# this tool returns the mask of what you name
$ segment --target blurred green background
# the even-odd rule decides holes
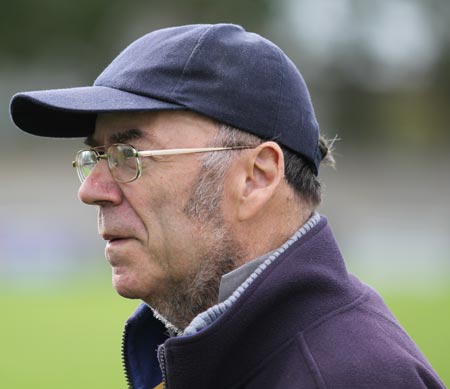
[[[233,22],[264,35],[278,44],[297,64],[308,83],[322,131],[331,138],[337,135],[337,170],[322,169],[326,194],[320,211],[329,217],[351,271],[376,288],[382,295],[445,382],[449,384],[450,314],[450,128],[450,2],[443,0],[424,1],[414,0],[234,0],[136,1],[100,0],[60,1],[0,0],[0,173],[1,179],[0,202],[0,387],[11,388],[125,388],[120,355],[122,324],[139,302],[120,299],[110,287],[110,270],[103,258],[103,244],[97,236],[95,211],[77,202],[78,181],[70,163],[82,141],[34,138],[15,129],[8,117],[9,98],[17,91],[90,85],[103,68],[131,41],[151,30],[172,25],[203,22]]]

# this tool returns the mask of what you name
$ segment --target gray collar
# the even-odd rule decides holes
[[[256,269],[259,265],[265,261],[273,251],[272,251],[254,259],[237,268],[226,274],[222,276],[219,291],[218,303],[225,301]]]
[[[241,275],[245,278],[243,273],[247,274],[247,268],[241,273],[240,268],[236,269],[228,274],[235,272],[240,275],[235,277],[226,275],[225,278],[231,277],[232,282],[225,281],[225,288],[228,292],[231,288],[232,292],[227,298],[226,294],[229,293],[225,291],[221,292],[221,296],[225,297],[225,300],[209,308],[195,317],[187,328],[184,330],[183,335],[188,336],[196,334],[219,318],[222,314],[234,304],[244,292],[262,272],[266,269],[286,250],[299,239],[310,231],[320,221],[320,214],[314,213],[306,223],[290,238],[279,248],[256,259],[250,262],[252,270],[251,274],[233,291],[234,284],[240,282],[236,279],[241,279]],[[255,261],[256,269],[252,265]],[[223,290],[222,283],[219,289]]]

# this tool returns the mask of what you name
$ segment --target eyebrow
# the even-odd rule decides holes
[[[133,140],[145,138],[146,136],[142,130],[136,129],[129,129],[112,134],[109,138],[108,144],[121,143],[127,143]],[[101,146],[99,142],[95,139],[93,135],[89,135],[84,141],[84,145],[85,144],[90,147],[96,147]]]

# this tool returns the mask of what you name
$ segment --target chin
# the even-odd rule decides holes
[[[117,293],[122,297],[128,299],[140,299],[139,295],[137,294],[132,291],[126,290],[126,291],[116,288],[115,288]]]
[[[137,283],[128,277],[121,275],[113,275],[112,283],[114,288],[119,295],[125,298],[132,299],[139,299],[143,295],[139,291],[137,287]]]

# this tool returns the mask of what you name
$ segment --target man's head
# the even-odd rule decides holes
[[[111,159],[109,167],[102,158],[92,160],[79,191],[80,200],[99,207],[99,232],[107,242],[106,256],[112,267],[114,286],[122,296],[142,299],[179,328],[185,327],[194,316],[215,303],[220,276],[251,259],[281,245],[310,214],[320,201],[320,185],[317,179],[319,164],[326,154],[326,147],[320,144],[318,127],[307,88],[299,72],[285,54],[272,43],[235,25],[193,25],[161,30],[146,35],[126,48],[97,79],[92,87],[22,93],[14,96],[11,105],[11,117],[20,128],[33,134],[58,137],[87,137],[86,143],[92,147],[121,143],[132,145],[136,151],[222,147],[231,149],[201,154],[182,154],[139,158],[141,176],[130,182],[120,182],[114,174],[114,164],[121,161]]]
[[[192,25],[158,30],[144,36],[131,44],[106,68],[91,87],[21,93],[13,97],[11,108],[12,120],[22,129],[33,134],[56,137],[73,137],[86,136],[94,131],[96,114],[110,112],[133,112],[159,110],[190,110],[250,133],[266,140],[274,140],[304,157],[311,165],[316,174],[322,157],[318,145],[319,130],[307,88],[301,75],[293,63],[276,45],[256,34],[247,32],[241,27],[228,24],[211,25]]]
[[[100,160],[79,188],[79,197],[85,203],[99,206],[98,232],[107,242],[105,254],[113,270],[113,282],[117,291],[125,297],[142,299],[178,327],[185,327],[195,315],[214,304],[221,276],[248,260],[281,244],[298,226],[300,216],[293,191],[284,179],[283,151],[276,142],[253,142],[255,137],[242,132],[231,140],[229,134],[238,131],[229,129],[206,117],[187,111],[160,111],[156,112],[100,114],[97,119],[95,133],[86,140],[92,146],[108,145],[117,142],[130,144],[138,150],[158,150],[204,148],[224,146],[232,149],[202,155],[186,154],[142,158],[142,175],[134,181],[125,183],[117,182],[106,163]],[[292,220],[292,226],[283,225],[288,220]]]

